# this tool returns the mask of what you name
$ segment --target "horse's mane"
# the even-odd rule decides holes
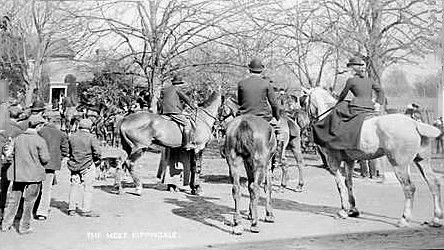
[[[217,91],[213,91],[211,95],[206,99],[208,100],[206,100],[200,104],[198,106],[202,108],[206,108],[210,106],[210,105],[214,103],[214,102],[218,97],[219,95]]]

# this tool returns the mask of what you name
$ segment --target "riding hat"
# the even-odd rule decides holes
[[[182,76],[178,74],[174,74],[172,79],[171,82],[174,85],[178,85],[186,83],[183,80]]]
[[[23,112],[23,110],[18,106],[12,106],[10,107],[9,108],[9,114],[10,118],[14,119],[18,119]]]
[[[45,103],[41,101],[36,101],[32,104],[31,109],[31,111],[38,112],[43,111],[47,108],[45,108]]]
[[[355,65],[364,66],[365,64],[363,60],[361,58],[357,57],[352,57],[354,58],[350,58],[349,61],[346,66],[349,67]]]
[[[264,70],[265,66],[262,63],[260,59],[256,58],[253,58],[248,65],[249,70],[252,72],[256,73],[260,73]]]
[[[42,116],[38,115],[31,115],[28,119],[29,126],[30,128],[34,128],[41,124],[45,123],[46,121]]]
[[[92,125],[93,122],[89,119],[86,118],[82,119],[79,121],[79,129],[91,129]]]

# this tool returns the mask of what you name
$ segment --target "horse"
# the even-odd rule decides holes
[[[227,162],[232,183],[232,194],[235,205],[235,213],[233,217],[233,232],[238,235],[242,234],[243,228],[241,221],[240,210],[241,187],[240,184],[240,173],[243,167],[245,168],[248,181],[248,188],[250,195],[249,213],[251,221],[250,231],[255,233],[259,232],[257,207],[259,199],[260,186],[264,183],[264,187],[266,194],[266,200],[265,207],[266,211],[265,218],[265,222],[274,222],[274,217],[272,209],[271,191],[271,182],[270,178],[271,172],[271,159],[276,149],[277,143],[273,128],[267,121],[259,117],[248,115],[243,115],[235,118],[228,124],[223,151]]]
[[[378,158],[385,155],[388,159],[403,190],[405,198],[404,208],[401,219],[397,223],[397,227],[408,227],[412,219],[412,211],[415,188],[410,176],[410,167],[412,163],[416,165],[423,178],[427,183],[433,197],[434,207],[434,218],[427,224],[434,227],[442,226],[443,215],[441,203],[441,196],[440,183],[430,165],[431,161],[431,139],[439,136],[440,130],[430,125],[416,121],[402,114],[387,114],[368,118],[362,124],[358,150],[337,150],[329,148],[322,148],[327,157],[328,168],[335,179],[340,196],[341,208],[338,213],[341,218],[358,217],[360,214],[357,208],[353,191],[352,173],[354,160],[365,160]],[[324,117],[331,109],[332,105],[327,103],[334,99],[327,90],[318,87],[309,90],[310,111],[317,111],[316,116],[320,115]],[[346,164],[345,171],[345,186],[343,177],[340,171],[340,164],[343,160]]]
[[[292,101],[289,106],[291,115],[290,116],[283,112],[280,120],[278,126],[281,130],[280,136],[281,136],[280,140],[283,142],[282,149],[277,153],[273,159],[274,164],[272,168],[273,172],[276,168],[280,167],[282,171],[280,182],[280,186],[283,190],[288,187],[289,174],[288,163],[285,156],[285,150],[290,149],[295,159],[298,170],[298,184],[294,191],[301,192],[306,189],[303,173],[304,164],[301,149],[301,139],[300,130],[308,126],[309,120],[305,112],[295,107],[294,103]],[[227,124],[236,117],[236,115],[238,108],[238,104],[230,98],[226,98],[221,106],[219,115],[222,125],[221,136],[225,136],[226,132]],[[294,132],[295,133],[290,133],[289,120],[296,121]]]
[[[65,111],[63,115],[63,120],[62,124],[64,124],[66,133],[69,134],[76,131],[78,127],[78,124],[80,120],[80,115],[75,106],[70,106],[72,107],[66,107]]]
[[[195,134],[195,141],[196,149],[188,151],[182,148],[182,133],[179,125],[168,117],[148,112],[141,112],[133,113],[124,117],[121,122],[119,128],[122,146],[128,155],[127,165],[131,174],[135,161],[154,144],[169,149],[179,150],[183,153],[189,156],[191,168],[191,180],[190,185],[192,194],[200,194],[201,192],[199,177],[201,166],[202,152],[206,145],[212,139],[212,130],[215,123],[218,110],[221,105],[222,99],[219,91],[214,91],[206,101],[198,107],[195,116],[196,133]],[[141,188],[141,183],[136,183],[136,191],[139,195]]]

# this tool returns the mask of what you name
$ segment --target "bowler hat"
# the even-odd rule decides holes
[[[39,112],[40,111],[44,111],[45,109],[45,103],[41,101],[35,101],[32,105],[31,107],[31,111]]]
[[[364,61],[361,58],[357,57],[352,57],[354,58],[350,58],[349,61],[346,66],[349,67],[353,65],[357,65],[361,66],[365,65]]]
[[[18,119],[23,112],[23,110],[18,106],[12,106],[10,107],[9,108],[9,114],[10,118],[17,119]]]
[[[178,74],[174,74],[176,75],[173,75],[173,77],[171,81],[172,84],[175,85],[184,84],[184,82],[182,76]]]
[[[82,119],[79,121],[79,125],[78,125],[80,129],[91,129],[92,125],[93,122],[89,119],[86,118]]]
[[[253,58],[248,65],[248,67],[251,72],[260,73],[265,69],[263,68],[265,68],[260,59],[256,58]]]
[[[38,126],[37,125],[41,124],[46,122],[46,120],[42,117],[39,115],[31,115],[28,119],[29,126],[30,128],[34,128]]]

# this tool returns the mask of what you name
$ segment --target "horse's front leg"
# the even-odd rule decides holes
[[[347,161],[346,163],[345,170],[346,180],[345,178],[345,183],[348,193],[348,200],[350,205],[350,209],[348,211],[348,216],[351,217],[358,217],[360,213],[359,212],[356,207],[356,204],[353,192],[353,180],[352,175],[353,173],[354,161]]]
[[[203,150],[202,150],[197,153],[194,153],[194,151],[190,151],[191,157],[190,161],[191,165],[191,178],[190,183],[191,193],[194,195],[202,195],[203,191],[201,186],[201,182],[200,178],[202,166],[202,160]]]
[[[296,190],[297,192],[301,192],[306,189],[303,175],[303,168],[305,168],[305,164],[303,158],[300,138],[294,138],[290,140],[289,145],[294,156],[298,170],[298,187],[297,185]],[[285,171],[288,172],[288,169]]]
[[[408,227],[412,218],[412,214],[414,195],[416,188],[412,182],[408,173],[408,164],[402,165],[397,165],[391,164],[393,165],[395,174],[402,187],[405,196],[405,200],[403,213],[401,218],[398,223],[398,227]],[[389,162],[394,163],[393,159]]]
[[[344,178],[340,170],[340,164],[341,162],[338,157],[333,155],[333,153],[329,153],[325,155],[327,160],[330,173],[334,176],[335,180],[338,190],[341,202],[341,209],[338,213],[339,217],[342,218],[346,218],[348,217],[348,213],[350,206],[348,199],[347,189],[346,188],[344,182]]]

